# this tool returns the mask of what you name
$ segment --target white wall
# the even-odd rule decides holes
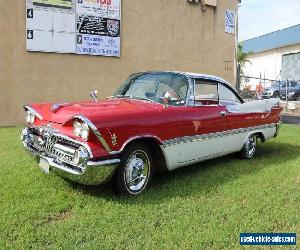
[[[273,80],[280,80],[281,67],[282,61],[282,56],[285,54],[296,53],[300,52],[300,44],[294,45],[270,50],[253,54],[248,57],[248,59],[252,64],[248,63],[247,62],[244,71],[245,76],[260,78],[260,77]],[[245,82],[241,83],[245,86],[246,85],[251,85],[251,87],[254,91],[256,86],[260,83],[260,80],[250,79],[250,81],[246,83]],[[270,86],[270,81],[265,82],[266,87]],[[264,85],[263,81],[261,85]]]

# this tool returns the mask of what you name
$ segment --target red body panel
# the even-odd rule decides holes
[[[30,105],[43,117],[43,121],[36,120],[35,125],[40,126],[51,122],[53,127],[57,128],[59,132],[77,140],[82,140],[73,136],[72,125],[72,121],[66,122],[74,116],[81,115],[89,119],[97,128],[105,140],[108,144],[112,151],[120,151],[127,141],[139,137],[151,137],[155,139],[160,143],[167,140],[181,137],[213,133],[239,128],[251,127],[266,124],[275,123],[279,122],[279,118],[280,108],[273,108],[272,113],[230,114],[225,117],[220,114],[222,111],[226,111],[226,107],[217,106],[187,107],[174,107],[170,106],[166,107],[161,104],[144,101],[129,99],[109,99],[98,102],[88,102],[67,104],[59,109],[55,112],[51,111],[52,104],[36,104]],[[101,157],[110,155],[93,134],[89,139],[88,143],[93,153],[94,157]],[[111,139],[114,134],[117,138],[117,144],[114,146]]]

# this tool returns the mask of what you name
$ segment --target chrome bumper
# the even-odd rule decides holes
[[[68,164],[63,162],[52,156],[47,155],[47,153],[38,151],[31,146],[28,140],[28,128],[22,129],[21,138],[25,149],[39,164],[43,159],[43,162],[49,165],[49,170],[52,171],[62,177],[70,180],[76,182],[87,185],[98,185],[106,182],[110,180],[118,166],[120,162],[120,159],[115,159],[99,161],[93,161],[89,156],[79,161],[78,166],[74,167]],[[86,150],[90,152],[89,148]]]

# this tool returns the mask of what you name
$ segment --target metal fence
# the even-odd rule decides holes
[[[281,81],[272,79],[261,78],[246,76],[241,76],[240,79],[241,86],[240,91],[241,96],[247,101],[255,100],[259,100],[273,98],[280,98],[280,102],[282,106],[286,111],[295,112],[300,112],[300,96],[295,95],[295,88],[300,88],[300,81],[294,80]]]

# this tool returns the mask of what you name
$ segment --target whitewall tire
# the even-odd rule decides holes
[[[121,162],[119,167],[116,173],[115,178],[116,191],[123,195],[130,196],[134,196],[140,194],[148,185],[152,176],[153,164],[153,158],[150,150],[146,143],[138,142],[131,145],[125,149],[122,155]]]

